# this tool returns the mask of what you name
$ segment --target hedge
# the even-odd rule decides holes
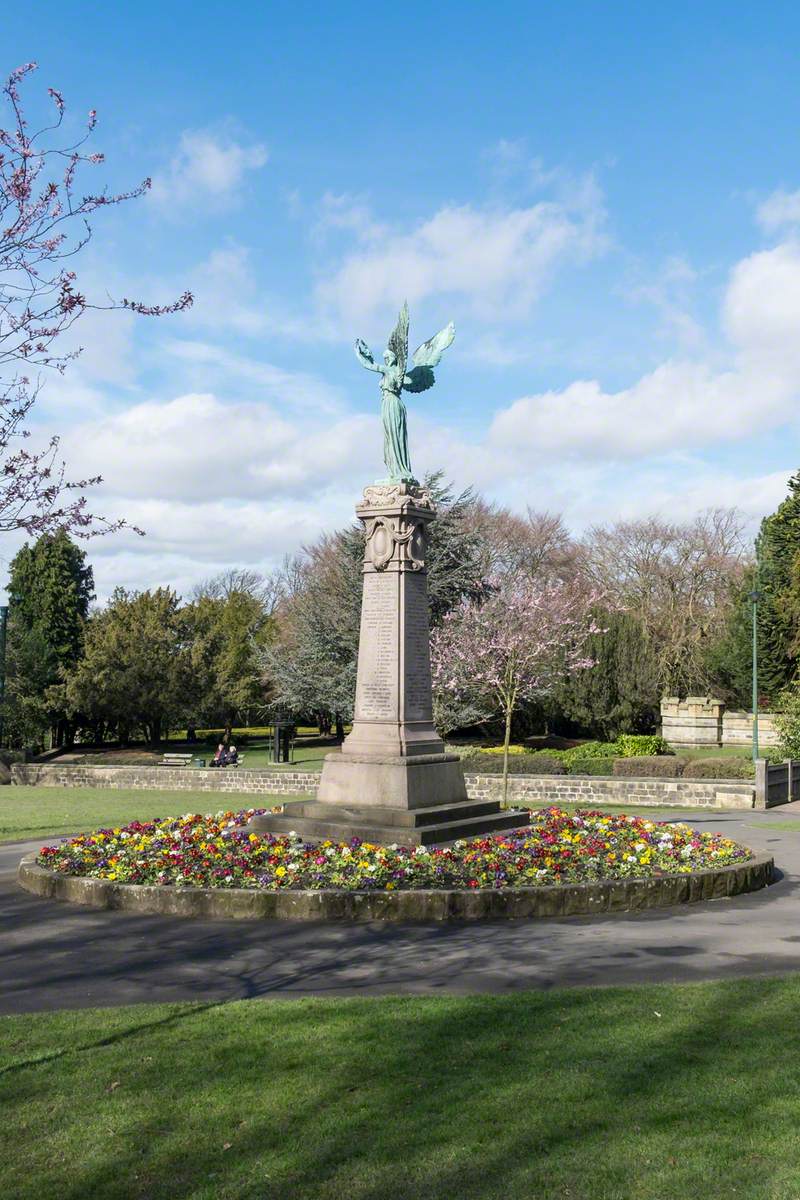
[[[570,775],[589,775],[608,776],[613,774],[613,759],[606,757],[583,759],[574,759],[569,762],[568,769]]]
[[[678,756],[638,756],[615,759],[612,772],[616,776],[640,778],[674,778],[682,776],[688,760]]]
[[[752,760],[741,758],[730,758],[718,757],[690,761],[685,768],[683,774],[685,778],[706,779],[754,779],[755,771]]]
[[[530,754],[509,756],[508,764],[509,774],[544,774],[561,775],[566,774],[566,766],[559,759],[545,752]],[[487,754],[479,754],[464,758],[462,764],[466,772],[484,774],[503,774],[503,759],[501,755]]]

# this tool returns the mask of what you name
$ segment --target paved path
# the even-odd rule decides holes
[[[415,994],[494,992],[617,983],[676,982],[800,971],[800,810],[799,803],[764,813],[707,813],[691,819],[697,828],[721,831],[753,847],[772,852],[783,876],[768,890],[737,898],[634,915],[475,924],[391,924],[345,925],[321,923],[198,921],[91,910],[36,898],[18,888],[13,877],[20,857],[42,843],[0,847],[0,1013],[116,1005],[148,1001],[218,1000],[264,996]],[[797,821],[797,832],[778,828],[787,819]]]

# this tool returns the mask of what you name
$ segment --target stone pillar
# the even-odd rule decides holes
[[[365,525],[366,547],[363,568],[363,592],[356,695],[353,728],[341,749],[344,756],[369,754],[409,756],[444,753],[444,746],[433,727],[426,564],[427,528],[436,515],[429,494],[411,484],[369,486],[355,512]]]
[[[459,756],[446,753],[433,724],[426,561],[427,529],[437,513],[430,495],[416,483],[370,485],[356,511],[365,526],[366,540],[357,681],[353,728],[340,750],[326,755],[316,800],[287,804],[283,812],[253,817],[250,827],[257,832],[295,832],[306,840],[359,838],[375,842],[409,844],[433,844],[528,825],[529,811],[501,810],[498,800],[468,799]]]
[[[318,797],[321,802],[410,808],[454,802],[467,797],[458,756],[447,755],[433,724],[428,596],[425,558],[429,524],[437,516],[431,496],[417,484],[401,483],[369,485],[355,511],[365,527],[366,541],[363,568],[363,593],[356,694],[353,726],[339,753],[326,756]]]

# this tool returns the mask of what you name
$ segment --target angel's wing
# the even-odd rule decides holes
[[[443,353],[453,342],[455,335],[455,326],[451,321],[449,325],[420,346],[413,355],[413,361],[416,367],[435,367],[440,361]]]
[[[416,366],[406,373],[403,383],[403,389],[409,392],[421,392],[432,387],[435,381],[434,373],[431,367],[420,365]]]
[[[367,345],[362,339],[357,338],[354,345],[355,354],[362,366],[371,370],[378,370],[373,357],[372,353]]]
[[[387,348],[394,353],[400,372],[405,372],[408,355],[408,343],[409,315],[407,302],[404,302],[403,307],[400,311],[397,323],[387,343]]]

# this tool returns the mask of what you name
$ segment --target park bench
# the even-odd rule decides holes
[[[187,767],[191,766],[193,755],[189,753],[166,752],[163,756],[159,765],[163,766],[178,767]]]

